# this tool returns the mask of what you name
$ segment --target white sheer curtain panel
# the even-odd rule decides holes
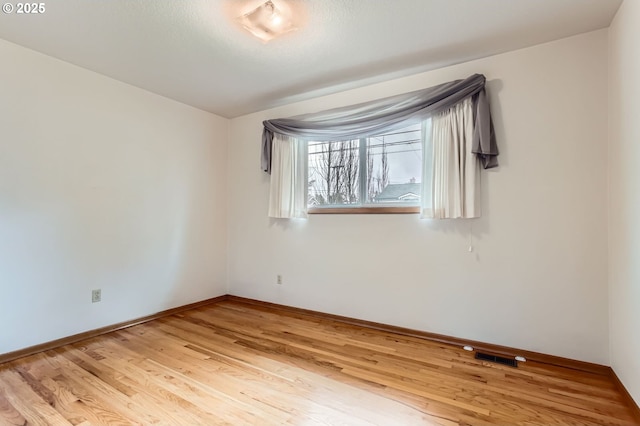
[[[454,218],[470,218],[481,217],[480,180],[481,165],[480,160],[472,151],[472,145],[474,133],[474,117],[472,99],[468,98],[444,112],[435,114],[430,121],[423,124],[423,166],[421,206],[421,217],[441,219]]]
[[[273,140],[272,153],[269,209],[268,216],[275,218],[307,218],[307,212],[307,144],[303,143],[292,137],[276,134]]]

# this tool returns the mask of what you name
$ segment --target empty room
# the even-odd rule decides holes
[[[640,425],[640,166],[640,20],[640,0],[49,0],[33,3],[4,0],[0,17],[0,425]]]

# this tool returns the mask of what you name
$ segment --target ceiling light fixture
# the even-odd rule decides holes
[[[265,43],[278,36],[293,30],[297,29],[288,17],[283,14],[274,4],[272,0],[268,0],[253,10],[239,17],[238,20],[243,27]]]

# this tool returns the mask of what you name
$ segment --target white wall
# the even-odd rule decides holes
[[[640,297],[640,125],[638,119],[640,115],[640,52],[637,47],[640,36],[640,2],[633,0],[625,0],[610,27],[610,70],[609,74],[610,108],[609,135],[610,139],[609,162],[609,194],[610,198],[609,221],[609,266],[611,365],[635,400],[640,405]]]
[[[229,287],[232,294],[342,315],[605,364],[608,360],[606,167],[607,145],[607,55],[607,30],[602,30],[542,45],[241,117],[231,121],[229,183]],[[259,170],[261,120],[302,114],[423,88],[476,73],[484,73],[488,80],[500,152],[501,168],[483,173],[483,218],[469,221],[422,221],[415,215],[314,215],[305,221],[280,221],[267,218],[269,178]],[[283,286],[276,285],[276,274],[283,274]],[[470,237],[476,250],[470,254],[467,250]]]
[[[228,124],[227,120],[0,40],[0,227],[0,354],[226,293],[226,194]],[[95,288],[102,288],[102,303],[91,304],[91,292]]]

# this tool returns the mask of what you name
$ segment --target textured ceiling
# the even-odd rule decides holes
[[[256,0],[45,0],[46,12],[41,15],[0,14],[0,37],[9,41],[225,117],[233,117],[287,103],[524,47],[609,26],[622,0],[273,0],[276,5],[295,14],[301,22],[301,29],[264,44],[239,27],[234,18],[264,2]]]

